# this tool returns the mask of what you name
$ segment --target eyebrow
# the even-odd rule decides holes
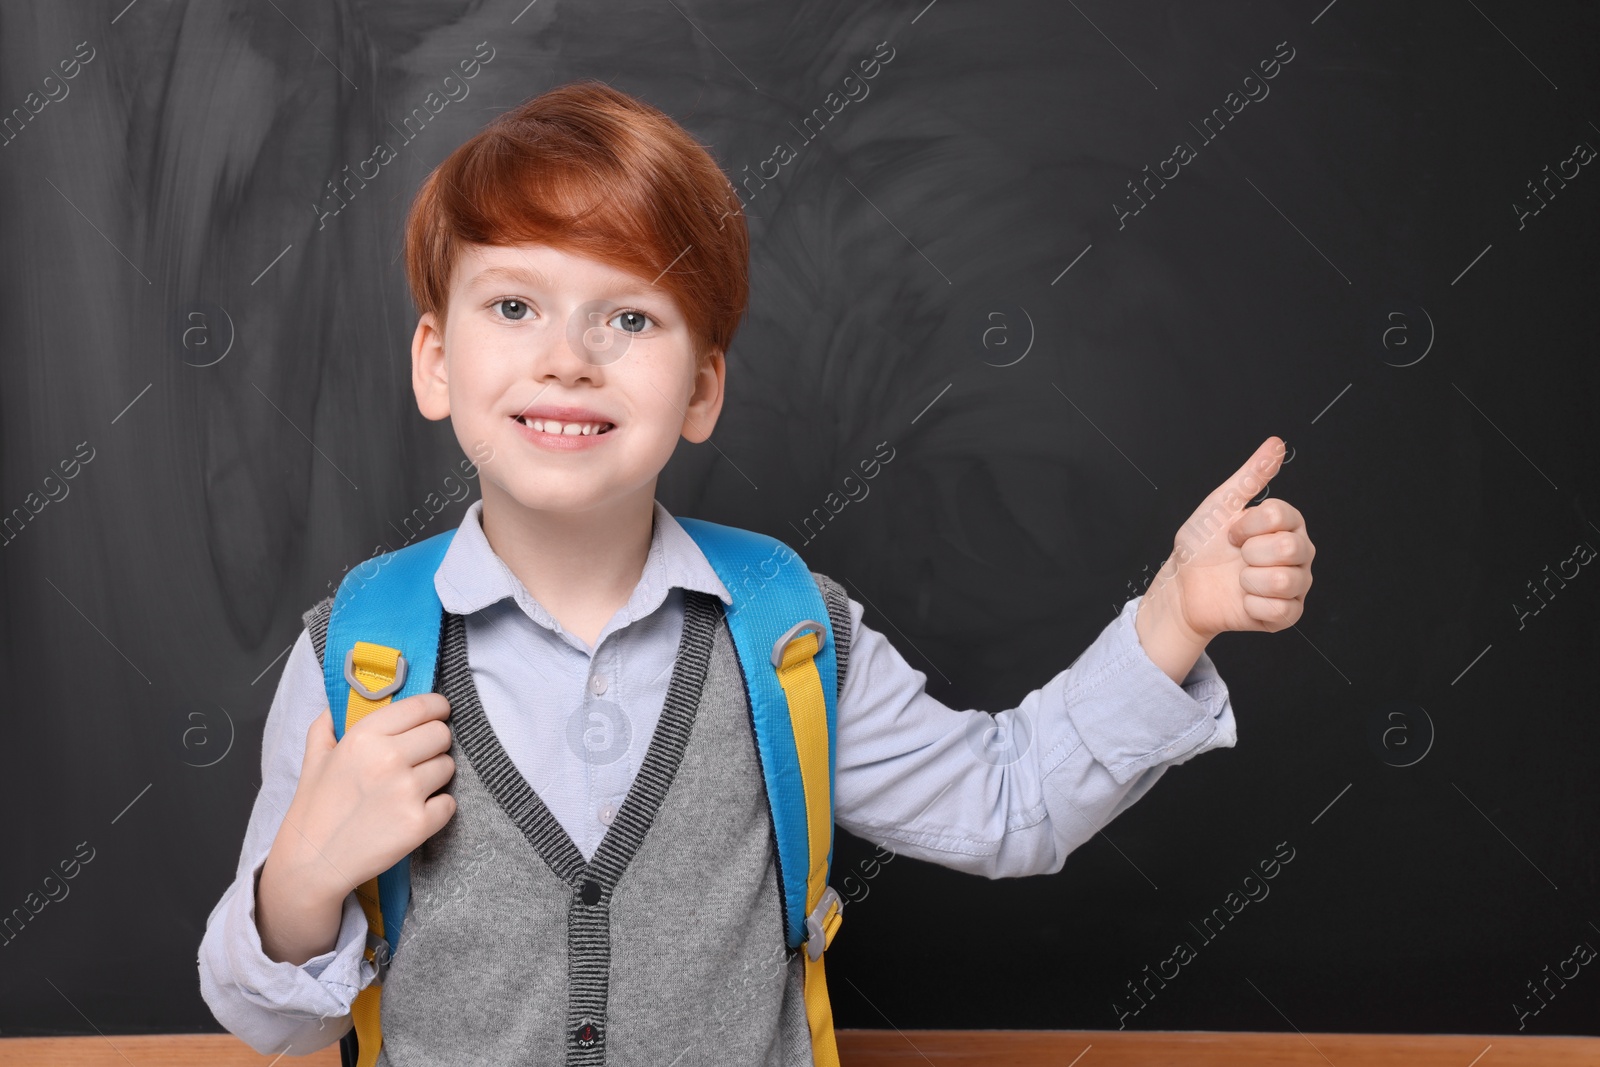
[[[548,288],[550,283],[545,276],[531,268],[506,266],[494,266],[482,270],[470,280],[469,285],[475,285],[490,281],[502,280],[507,281],[522,281],[534,285]]]
[[[469,287],[479,286],[492,281],[520,282],[546,289],[554,287],[547,277],[530,267],[510,266],[492,266],[481,271],[468,282]],[[628,295],[658,297],[665,295],[664,290],[639,280],[631,279],[616,286],[609,286],[602,295],[612,297]]]

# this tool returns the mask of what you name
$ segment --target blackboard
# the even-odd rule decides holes
[[[1176,525],[1271,433],[1292,449],[1270,492],[1300,508],[1319,551],[1305,617],[1279,634],[1224,633],[1210,645],[1239,717],[1238,744],[1179,767],[1050,876],[990,882],[901,856],[873,866],[874,846],[840,833],[835,868],[863,884],[828,958],[837,1026],[1600,1034],[1597,886],[1596,596],[1596,229],[1595,6],[1578,4],[1126,3],[699,4],[350,2],[33,4],[0,10],[0,304],[7,328],[0,416],[5,720],[0,916],[52,897],[0,944],[0,1035],[215,1031],[194,973],[205,917],[231,877],[258,776],[262,721],[301,616],[462,458],[448,427],[418,416],[406,356],[415,318],[398,258],[403,212],[423,175],[496,113],[563,82],[596,76],[673,114],[737,177],[789,144],[791,156],[749,203],[753,299],[729,358],[728,401],[711,447],[680,445],[657,494],[669,510],[784,536],[883,440],[897,458],[801,550],[809,566],[842,580],[950,707],[1008,708],[1073,660],[1168,554]],[[493,54],[472,84],[335,213],[326,186],[483,41]],[[1266,861],[1285,858],[1274,879],[1209,940],[1195,928]],[[887,58],[864,91],[842,80],[872,55]],[[826,105],[827,127],[803,137],[802,118]],[[439,530],[460,520],[464,497],[436,516]]]

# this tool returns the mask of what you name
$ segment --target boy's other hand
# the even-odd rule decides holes
[[[1160,587],[1152,591],[1201,645],[1223,631],[1278,631],[1295,623],[1302,615],[1304,597],[1312,582],[1311,565],[1315,552],[1300,511],[1282,499],[1270,498],[1253,507],[1244,507],[1280,469],[1287,445],[1275,435],[1264,441],[1246,463],[1207,497],[1175,535],[1173,554],[1162,567]]]
[[[349,892],[384,871],[442,828],[455,813],[456,801],[449,793],[434,794],[454,776],[454,760],[448,755],[452,734],[445,720],[451,711],[447,699],[439,693],[422,693],[381,706],[348,727],[342,740],[335,737],[331,711],[325,709],[308,730],[303,765],[297,788],[272,850],[283,849],[283,867],[306,891],[342,900]]]

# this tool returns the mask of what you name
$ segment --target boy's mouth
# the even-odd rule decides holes
[[[512,419],[537,432],[565,436],[592,436],[607,433],[616,427],[611,422],[563,422],[559,420],[539,418],[528,418],[521,415],[512,415]]]

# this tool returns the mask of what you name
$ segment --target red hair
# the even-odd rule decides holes
[[[504,113],[445,158],[424,180],[410,208],[405,227],[406,274],[419,314],[433,312],[443,325],[453,268],[464,243],[495,245],[538,243],[599,260],[653,282],[670,293],[683,314],[700,360],[729,347],[748,300],[748,234],[738,195],[707,150],[665,113],[600,81],[587,80],[556,87]]]

